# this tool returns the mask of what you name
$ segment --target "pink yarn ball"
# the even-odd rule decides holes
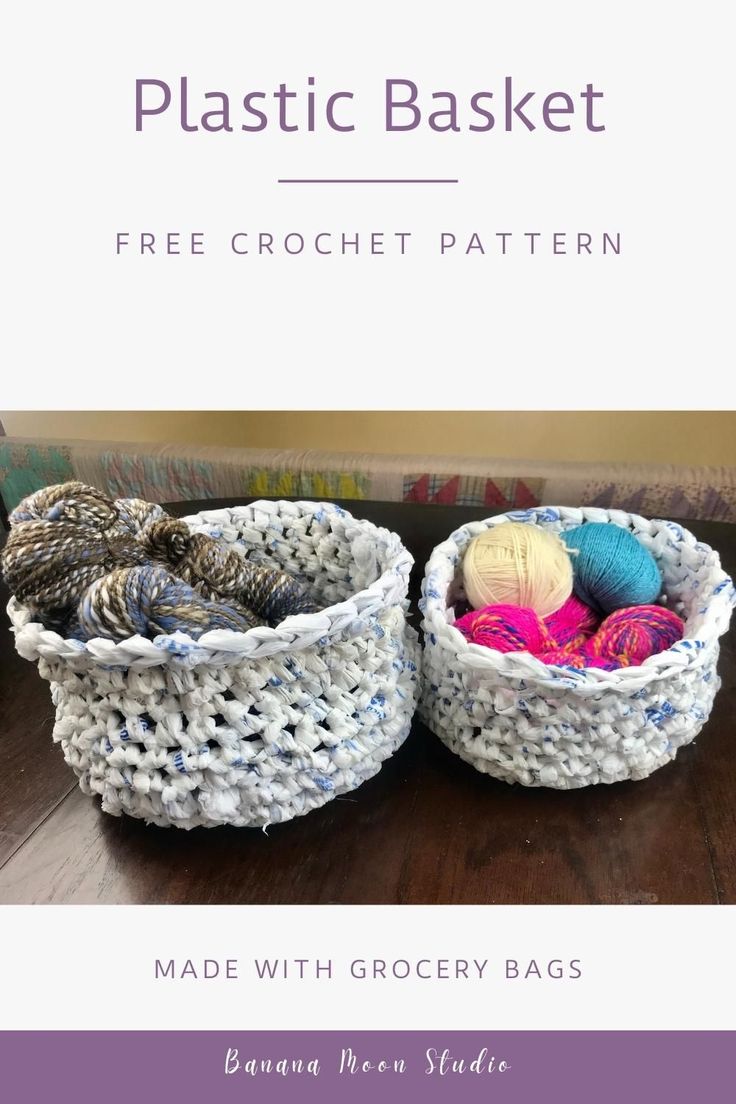
[[[528,652],[546,664],[581,669],[588,667],[609,670],[638,665],[650,656],[666,650],[683,637],[684,625],[680,617],[664,607],[648,605],[620,609],[611,614],[598,626],[598,618],[594,611],[574,595],[559,610],[542,621],[533,609],[505,604],[489,605],[478,611],[471,611],[456,621],[455,626],[469,641],[503,653]]]
[[[469,612],[455,622],[455,626],[466,638],[469,642],[485,646],[503,653],[524,651],[535,654],[547,647],[553,646],[554,642],[547,631],[543,622],[533,609],[505,604],[489,605],[480,610]]]
[[[598,627],[600,619],[594,610],[573,594],[566,601],[560,609],[545,619],[545,625],[547,629],[559,648],[576,648],[582,645],[585,641]]]
[[[684,624],[681,618],[671,610],[655,605],[642,605],[618,610],[609,615],[592,638],[585,643],[582,650],[588,661],[587,665],[599,667],[612,663],[616,666],[637,666],[651,656],[667,650],[683,636]]]

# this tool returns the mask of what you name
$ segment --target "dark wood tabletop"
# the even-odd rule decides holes
[[[710,720],[695,742],[647,780],[562,792],[511,786],[482,775],[453,755],[417,720],[405,744],[372,781],[307,816],[264,830],[223,827],[185,831],[102,814],[97,799],[83,795],[51,736],[53,713],[48,687],[32,664],[17,657],[4,613],[5,628],[0,631],[0,903],[640,903],[736,903],[736,746],[734,732],[736,667],[732,635],[723,638],[719,669],[723,682]],[[416,560],[411,589],[414,612],[424,565],[432,548],[462,523],[493,514],[493,509],[376,502],[344,502],[350,511],[400,533]],[[726,571],[736,572],[736,525],[684,521],[699,538],[719,549]],[[236,503],[219,500],[168,507],[179,515]],[[8,591],[0,593],[4,612]]]

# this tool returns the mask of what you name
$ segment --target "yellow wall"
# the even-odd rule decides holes
[[[736,465],[736,413],[731,411],[703,412],[379,412],[375,411],[317,412],[107,412],[0,412],[7,435],[113,441],[151,441],[232,446],[316,448],[343,451],[424,453],[535,459],[635,461],[683,464]]]

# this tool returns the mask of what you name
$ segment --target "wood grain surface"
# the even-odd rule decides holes
[[[48,689],[33,665],[16,656],[5,613],[0,634],[0,903],[736,903],[736,759],[735,716],[736,664],[731,636],[724,637],[719,670],[724,681],[711,718],[696,742],[647,780],[566,792],[510,786],[482,775],[450,753],[421,723],[415,722],[408,741],[371,782],[307,816],[269,829],[163,829],[101,813],[97,799],[82,795],[51,736],[53,712]],[[490,509],[346,501],[348,510],[400,533],[416,560],[411,589],[415,613],[422,568],[432,548],[463,522],[489,515]],[[718,549],[729,574],[736,570],[736,528],[720,523],[685,522],[700,538]],[[169,509],[182,515],[229,502],[179,503]]]

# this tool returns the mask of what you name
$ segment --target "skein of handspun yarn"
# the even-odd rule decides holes
[[[112,500],[96,489],[76,481],[46,488],[27,497],[11,513],[9,519],[11,529],[2,556],[2,571],[10,591],[49,627],[61,626],[90,583],[120,566],[132,566],[146,562],[146,553],[135,537],[150,518],[164,514],[162,509],[146,503],[120,511]]]
[[[214,629],[245,631],[260,622],[246,610],[204,598],[185,582],[177,578],[160,565],[142,565],[130,568],[119,568],[96,580],[87,590],[80,600],[77,612],[78,638],[87,640],[99,637],[122,641],[134,634],[150,637],[182,631],[196,639],[205,632]]]
[[[558,611],[545,618],[545,625],[549,634],[554,640],[559,648],[575,649],[582,646],[587,639],[596,631],[600,623],[600,617],[594,610],[573,593]]]
[[[566,547],[555,534],[533,525],[513,522],[505,522],[490,527],[470,541],[463,559],[463,584],[468,600],[476,611],[491,605],[509,605],[530,608],[543,618],[559,610],[572,592],[572,568]]]
[[[630,531],[612,523],[596,523],[590,522],[562,533],[563,540],[572,553],[573,586],[576,595],[584,602],[608,614],[617,609],[654,603],[662,588],[662,579],[655,559]]]
[[[641,605],[636,607],[620,609],[609,615],[602,623],[599,629],[583,646],[582,653],[585,659],[585,666],[611,669],[624,666],[637,666],[649,657],[671,648],[684,635],[684,622],[674,611],[655,605]]]
[[[204,534],[191,534],[185,523],[168,516],[159,505],[136,499],[111,499],[102,492],[77,481],[48,487],[29,496],[10,514],[11,529],[1,560],[2,571],[11,592],[50,628],[84,634],[93,629],[85,599],[90,586],[121,568],[162,565],[180,585],[189,587],[197,596],[200,611],[208,610],[210,628],[246,626],[277,622],[291,614],[310,612],[316,607],[299,582],[285,572],[250,563],[234,549]],[[116,626],[141,623],[134,606],[139,597],[147,610],[172,583],[145,573],[128,575],[124,584],[118,577],[98,592],[126,596],[131,605],[127,619],[118,610],[108,626],[108,635],[118,633]],[[172,608],[181,609],[185,590],[171,595]],[[207,602],[216,604],[225,598],[227,609],[219,614]],[[197,614],[193,621],[198,625],[204,623]],[[157,622],[143,617],[152,626]]]
[[[454,626],[472,643],[484,646],[504,653],[524,651],[533,654],[555,646],[555,641],[548,632],[543,621],[533,609],[506,604],[494,604],[479,610],[473,610],[459,618]]]
[[[611,614],[596,630],[597,618],[595,613],[576,599],[561,617],[551,616],[543,621],[533,610],[507,605],[496,605],[466,614],[455,622],[455,626],[469,641],[505,653],[526,651],[548,665],[578,668],[595,667],[609,670],[638,665],[650,656],[668,649],[683,636],[684,624],[674,612],[659,606],[648,605],[619,610]]]
[[[184,521],[165,515],[150,524],[142,535],[143,545],[153,559],[165,562],[177,576],[192,586],[201,594],[210,599],[223,598],[240,602],[255,610],[266,622],[277,623],[290,614],[310,612],[315,608],[314,603],[291,575],[250,562],[228,545],[205,534],[191,532]]]
[[[505,604],[490,605],[481,610],[469,612],[457,619],[454,626],[471,642],[503,652],[524,651],[537,656],[554,652],[561,656],[571,654],[585,643],[598,626],[599,620],[597,614],[572,594],[559,611],[543,619],[532,609]]]

